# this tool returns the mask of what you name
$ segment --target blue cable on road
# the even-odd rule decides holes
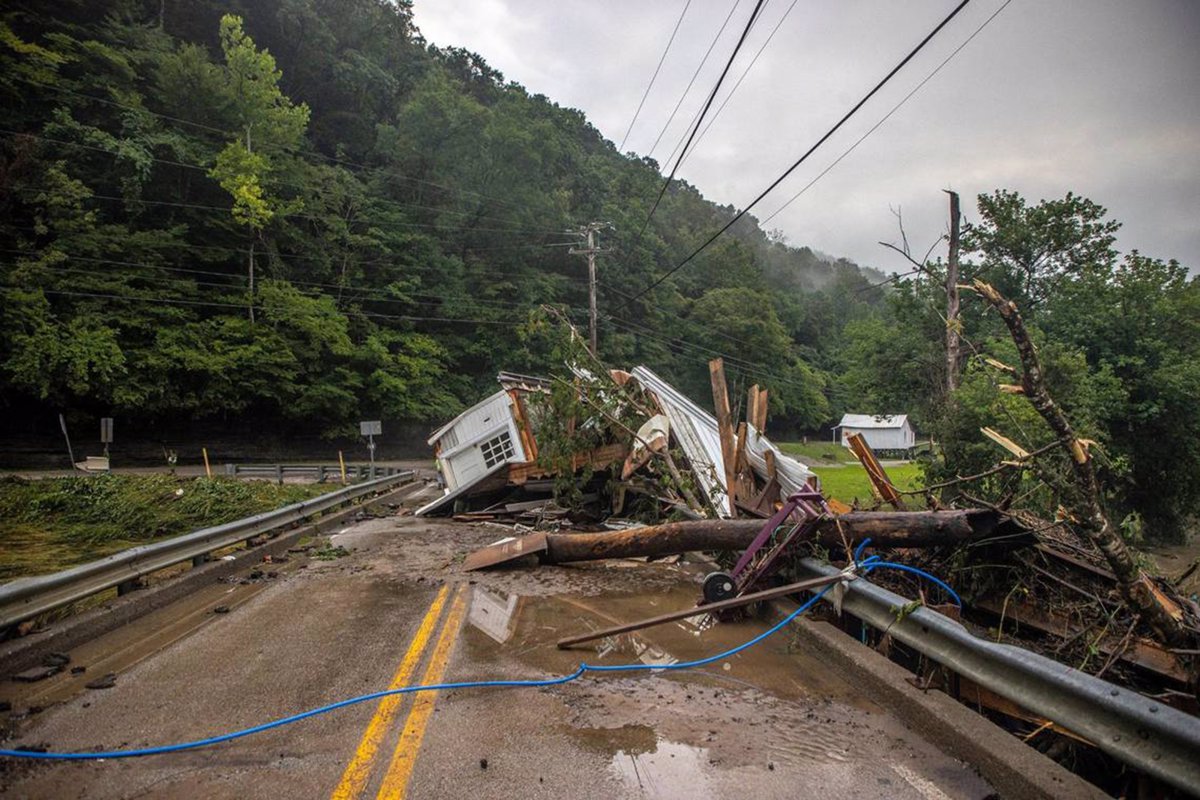
[[[538,688],[565,684],[579,679],[589,672],[672,671],[701,667],[733,656],[761,642],[783,628],[818,602],[836,583],[830,583],[779,622],[764,632],[739,645],[715,655],[691,661],[665,665],[651,664],[591,665],[581,662],[576,671],[556,678],[533,680],[488,680],[408,686],[361,695],[259,725],[203,739],[145,748],[94,752],[42,752],[14,749],[0,749],[0,756],[5,757],[61,761],[104,760],[152,756],[197,749],[231,741],[282,727],[343,708],[386,697],[419,692],[477,688]],[[859,571],[864,575],[875,569],[890,568],[916,574],[929,580],[945,590],[961,608],[961,599],[949,586],[937,578],[917,568],[880,560],[878,555],[859,561],[862,550],[870,541],[866,539],[855,551],[854,562],[846,571],[847,579]]]

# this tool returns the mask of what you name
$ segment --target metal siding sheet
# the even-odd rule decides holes
[[[715,417],[704,410],[644,366],[637,366],[630,372],[643,387],[656,395],[671,423],[672,430],[688,458],[691,468],[702,488],[716,507],[720,516],[728,518],[731,514],[728,492],[726,487],[718,426]]]

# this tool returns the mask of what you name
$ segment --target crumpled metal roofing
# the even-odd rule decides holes
[[[730,501],[724,471],[718,424],[714,416],[683,395],[645,366],[638,366],[630,372],[641,386],[655,395],[671,423],[671,432],[682,447],[700,486],[712,501],[720,516],[731,517]],[[783,453],[766,437],[751,427],[747,435],[746,456],[754,472],[765,480],[767,475],[765,453],[769,450],[775,453],[776,469],[782,496],[786,497],[799,491],[813,474],[805,465]]]

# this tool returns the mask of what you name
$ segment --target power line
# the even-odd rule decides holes
[[[404,175],[398,172],[380,167],[375,167],[337,158],[315,151],[309,154],[279,148],[277,151],[300,158],[317,158],[349,168],[353,167],[360,171],[367,170],[415,183],[443,189],[455,193],[473,195],[499,204],[520,208],[516,203],[483,193]],[[16,78],[31,84],[101,103],[130,110],[227,136],[236,138],[240,137],[241,133],[211,126],[156,112],[144,107],[127,104],[79,92],[55,85],[35,80],[26,76],[17,75]]]
[[[460,298],[419,292],[404,292],[411,297],[432,298],[434,302],[411,301],[380,294],[385,291],[384,287],[369,287],[299,280],[284,278],[290,285],[297,287],[311,287],[317,289],[332,289],[356,293],[351,299],[375,302],[406,303],[424,305],[452,303]],[[68,261],[105,264],[140,268],[208,277],[217,277],[238,281],[244,280],[242,275],[213,271],[199,270],[138,262],[80,256],[63,253],[64,258]],[[56,264],[38,264],[29,266],[54,272],[67,272],[90,275],[99,278],[122,278],[168,282],[186,279],[100,271],[61,267]],[[472,298],[477,305],[501,308],[525,308],[527,304]],[[193,284],[223,288],[246,288],[191,279]],[[39,254],[0,247],[0,251],[23,256],[35,256]],[[322,291],[313,296],[331,296]]]
[[[802,384],[790,379],[779,376],[770,365],[750,361],[729,355],[721,351],[681,339],[670,338],[656,333],[645,327],[631,322],[607,318],[610,322],[630,333],[663,342],[708,358],[719,356],[732,365],[739,368],[747,375],[760,375],[771,379],[782,385],[798,388],[802,388]]]
[[[131,297],[106,293],[60,290],[38,289],[44,294],[116,300],[136,303],[167,304],[206,307],[234,308],[242,312],[245,308],[244,304],[191,300],[163,297]],[[363,311],[358,311],[363,316],[374,318],[410,321],[502,325],[516,327],[526,323],[509,320],[490,320],[484,319],[386,314]],[[9,284],[2,284],[8,288],[21,289],[26,287]],[[537,306],[530,306],[529,311],[536,310]]]
[[[800,0],[793,0],[775,25],[773,29],[759,48],[754,57],[740,76],[728,94],[714,113],[697,138],[695,144],[698,146],[715,122],[749,73],[797,4]],[[683,140],[682,135],[668,159],[672,158],[678,150]],[[695,147],[681,158],[681,163],[694,152]]]
[[[430,211],[440,214],[449,214],[518,225],[522,223],[504,218],[487,215],[479,215],[475,212],[454,210],[452,209],[398,201],[373,196],[368,202],[390,207]],[[30,138],[64,146],[73,147],[118,156],[122,155],[119,151],[76,142],[48,137],[42,134],[0,128],[0,134]],[[208,176],[211,170],[203,165],[160,158],[146,155],[145,160],[152,162],[199,171]],[[311,185],[272,178],[272,182],[281,186],[312,191],[317,197],[324,198],[333,197],[331,193],[318,191]],[[480,230],[482,229],[463,228],[469,230]]]
[[[741,1],[742,0],[734,0],[729,12],[692,76],[659,134],[646,155],[651,157],[668,129],[699,75]]]
[[[801,165],[896,74],[923,49],[928,42],[939,32],[971,1],[961,0],[957,6],[928,34],[826,133],[786,170],[753,200],[735,215],[724,225],[678,264],[635,295],[635,299],[643,296],[685,266],[748,213],[751,209]],[[628,303],[616,309],[624,308]]]
[[[976,29],[969,37],[952,52],[885,115],[837,158],[807,184],[770,215],[761,221],[760,225],[764,225],[774,218],[806,192],[859,146],[889,119],[937,74],[1013,1],[1006,0],[1003,4]]]
[[[691,131],[677,161],[670,171],[666,179],[663,183],[639,234],[639,238],[651,221],[667,189],[674,177],[705,116],[712,104],[722,84],[756,20],[766,0],[758,0],[735,46],[710,93],[694,125],[689,126]]]
[[[618,152],[623,152],[625,144],[635,124],[647,98],[658,76],[666,57],[669,52],[676,35],[692,1],[687,0],[681,13],[673,29],[670,37],[636,110],[632,120],[618,148]]]
[[[463,231],[476,233],[531,234],[561,235],[561,231],[545,229],[519,229],[464,227],[445,227],[429,223],[395,222],[391,225],[431,229],[441,232],[452,232]],[[87,199],[93,199],[125,203],[133,203],[229,213],[230,207],[168,201],[150,200],[142,198],[131,199],[125,197],[97,194],[91,194]],[[307,219],[320,222],[327,221],[327,217],[296,212],[292,213],[282,213],[277,216],[288,218]],[[11,191],[36,191],[30,187],[11,189]]]

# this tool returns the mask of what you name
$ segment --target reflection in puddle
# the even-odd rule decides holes
[[[522,599],[519,595],[507,593],[484,587],[474,587],[468,617],[468,621],[498,643],[503,644],[511,638],[515,629],[516,613]]]
[[[699,800],[710,795],[709,766],[709,750],[660,738],[653,728],[643,725],[626,725],[616,728],[584,728],[571,731],[585,746],[611,755],[610,770],[621,782],[638,796],[660,800]]]
[[[640,792],[643,797],[665,800],[695,800],[709,795],[709,759],[707,749],[664,740],[658,738],[655,749],[648,752],[619,751],[614,755],[611,767],[625,785]]]
[[[695,604],[696,586],[682,582],[678,587],[646,593],[618,593],[582,596],[575,595],[525,596],[479,584],[472,586],[472,598],[468,617],[472,630],[480,635],[472,644],[481,662],[494,663],[509,657],[543,675],[564,675],[574,671],[582,660],[596,665],[645,664],[654,672],[678,663],[708,657],[744,643],[767,627],[757,618],[725,624],[704,613],[642,631],[607,637],[572,649],[560,650],[554,644],[559,638],[647,617]],[[827,669],[815,655],[792,649],[785,634],[701,669],[692,676],[704,675],[788,697],[834,697],[876,708]]]

